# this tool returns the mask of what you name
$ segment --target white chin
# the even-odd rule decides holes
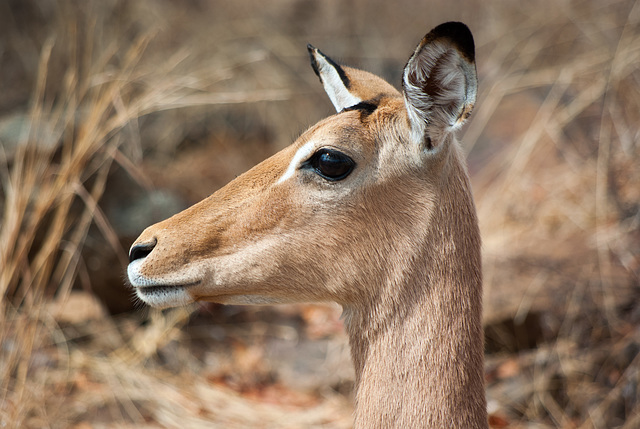
[[[188,291],[189,288],[200,283],[199,281],[172,278],[170,279],[164,279],[163,283],[148,278],[139,272],[144,261],[145,260],[141,259],[131,262],[127,269],[128,277],[131,284],[135,289],[136,294],[139,299],[152,307],[161,308],[175,307],[187,305],[195,301]],[[162,284],[165,282],[169,284]]]
[[[136,294],[138,298],[150,306],[163,309],[164,308],[175,307],[188,305],[194,301],[190,294],[186,291],[186,287],[176,286],[149,286],[145,287],[136,287]]]

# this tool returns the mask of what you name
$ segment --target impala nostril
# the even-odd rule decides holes
[[[142,259],[149,255],[156,245],[158,241],[154,238],[151,242],[137,244],[132,247],[129,253],[129,261],[132,262],[139,259]]]

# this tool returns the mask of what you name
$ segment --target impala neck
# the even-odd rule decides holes
[[[366,303],[345,307],[345,319],[356,372],[356,427],[461,427],[468,428],[487,427],[486,405],[484,389],[483,342],[481,319],[481,278],[480,241],[471,198],[457,196],[451,201],[441,201],[429,224],[425,242],[409,259],[395,260],[390,254],[389,265],[400,264],[402,271],[395,267]],[[468,188],[467,182],[452,185]]]

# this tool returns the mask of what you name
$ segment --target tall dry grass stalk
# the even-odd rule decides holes
[[[56,328],[45,311],[45,301],[55,296],[62,300],[68,295],[77,275],[81,251],[90,226],[95,222],[119,254],[123,254],[115,235],[96,204],[104,191],[108,172],[123,142],[120,131],[156,102],[148,98],[146,104],[124,107],[130,99],[149,97],[150,91],[138,88],[135,75],[149,35],[141,36],[119,59],[119,69],[105,72],[107,64],[115,59],[115,46],[104,52],[93,52],[91,39],[82,47],[79,39],[60,40],[55,37],[48,38],[41,51],[36,83],[28,114],[28,124],[23,130],[18,147],[12,157],[4,160],[3,186],[5,199],[0,232],[0,286],[2,328],[0,335],[4,346],[2,358],[2,421],[20,425],[31,415],[29,407],[41,393],[30,391],[35,387],[26,381],[38,365],[34,360],[34,348],[40,348]],[[68,60],[69,66],[63,76],[49,76],[50,63]],[[78,23],[69,20],[61,31],[76,33]],[[51,79],[62,79],[54,94],[46,89]],[[63,54],[55,48],[57,43],[70,43]],[[63,59],[51,56],[69,54]]]
[[[16,147],[0,146],[1,209],[0,230],[0,420],[4,426],[22,427],[37,416],[49,413],[45,408],[46,367],[60,359],[64,363],[65,348],[56,347],[56,336],[62,335],[45,305],[53,298],[63,302],[70,292],[81,267],[81,254],[90,226],[95,225],[121,258],[122,266],[126,265],[125,252],[121,248],[116,234],[97,204],[104,192],[109,171],[114,163],[118,163],[135,178],[139,176],[132,168],[131,156],[142,153],[134,134],[137,119],[152,112],[194,105],[243,102],[286,97],[282,92],[217,94],[202,95],[198,85],[211,85],[188,75],[171,74],[185,60],[186,54],[181,51],[159,63],[145,58],[145,49],[157,29],[151,26],[141,34],[132,28],[110,28],[105,22],[109,14],[115,14],[123,2],[112,2],[106,6],[96,2],[83,3],[63,2],[54,17],[50,35],[42,45],[28,110]],[[119,30],[133,37],[123,46],[122,36],[113,33]]]

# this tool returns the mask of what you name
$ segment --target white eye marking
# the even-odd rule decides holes
[[[313,152],[315,148],[315,142],[310,141],[300,147],[296,153],[293,157],[287,169],[283,175],[279,179],[275,184],[279,184],[287,180],[293,176],[301,161],[309,158]]]

